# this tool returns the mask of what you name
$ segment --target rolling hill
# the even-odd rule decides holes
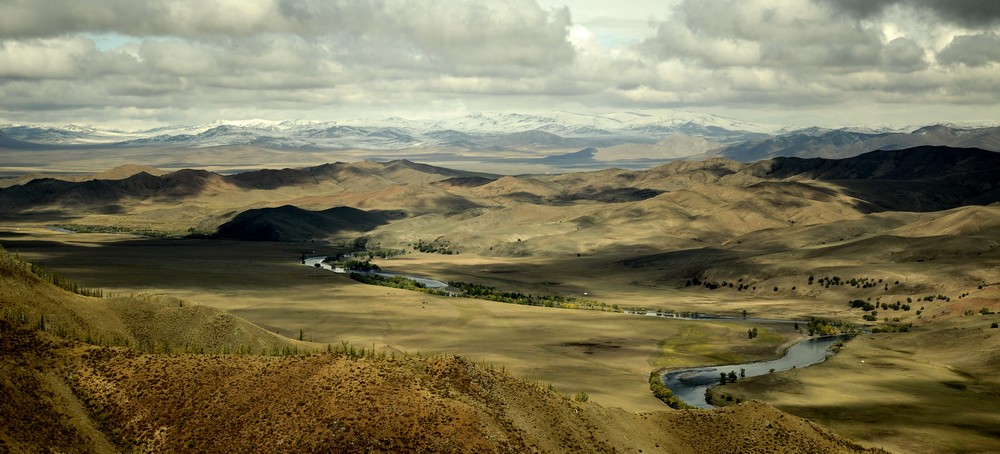
[[[312,451],[380,452],[395,451],[503,452],[547,451],[622,452],[637,450],[684,453],[714,451],[771,452],[867,452],[817,425],[755,402],[720,411],[667,411],[640,415],[570,399],[549,389],[456,356],[424,357],[338,345],[324,353],[306,353],[317,346],[284,339],[224,313],[178,301],[88,297],[71,294],[38,277],[29,265],[0,250],[0,385],[1,449],[22,452],[53,450],[76,452],[230,450],[265,452],[288,449]]]

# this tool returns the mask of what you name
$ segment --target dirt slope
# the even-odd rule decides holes
[[[29,273],[19,261],[1,251],[0,276],[4,281],[0,297],[0,451],[31,452],[191,451],[298,452],[788,452],[860,452],[864,450],[819,427],[756,402],[721,411],[668,411],[639,415],[574,400],[547,387],[520,379],[494,367],[475,364],[459,356],[419,357],[340,345],[328,353],[301,355],[285,348],[278,357],[253,353],[266,332],[239,320],[205,329],[199,321],[220,319],[220,312],[185,312],[179,300],[160,300],[153,310],[137,309],[138,301],[83,297],[63,291]],[[122,336],[141,345],[143,339],[206,343],[216,335],[230,335],[222,344],[241,343],[252,348],[232,347],[243,355],[182,354],[141,353],[133,348],[89,345],[57,336],[75,332],[62,320],[72,320],[77,331]],[[176,311],[165,308],[176,301]]]

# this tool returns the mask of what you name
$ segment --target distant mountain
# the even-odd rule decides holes
[[[730,145],[707,154],[743,162],[750,162],[777,157],[803,157],[846,158],[855,156],[874,150],[895,150],[927,145],[967,148],[979,148],[1000,152],[1000,127],[993,127],[970,129],[941,125],[935,125],[917,129],[909,133],[893,132],[868,132],[848,129],[828,130],[813,128],[759,140]]]
[[[544,115],[496,112],[482,112],[444,120],[366,119],[339,121],[218,121],[196,126],[174,126],[131,132],[69,126],[0,125],[0,148],[15,150],[51,150],[81,147],[123,147],[128,148],[169,147],[175,151],[217,147],[248,147],[291,152],[333,150],[391,151],[406,150],[425,156],[443,151],[464,154],[481,154],[489,158],[492,151],[534,153],[593,148],[596,152],[590,162],[595,166],[647,167],[677,159],[702,159],[718,157],[744,162],[750,162],[782,156],[840,158],[852,157],[876,149],[891,150],[926,145],[969,147],[1000,151],[1000,127],[970,127],[942,125],[903,129],[858,127],[833,130],[815,127],[799,129],[747,122],[704,114],[660,110],[656,111],[630,111],[596,115],[568,112],[555,112]],[[524,162],[538,164],[536,156],[528,156]],[[562,163],[546,162],[542,165],[558,165]]]
[[[0,133],[0,149],[17,150],[30,150],[49,149],[54,148],[50,145],[41,143],[34,143],[16,139]]]
[[[545,157],[538,160],[540,163],[562,166],[571,166],[592,163],[597,152],[596,148],[585,148],[585,149],[575,152]]]
[[[562,112],[545,115],[489,112],[442,120],[408,120],[399,118],[321,122],[305,121],[219,121],[197,126],[164,127],[130,133],[73,126],[57,127],[22,125],[0,125],[0,134],[22,142],[66,146],[95,145],[130,147],[167,146],[197,148],[223,146],[253,146],[286,150],[315,149],[393,150],[435,147],[499,150],[526,150],[600,147],[631,143],[654,143],[672,135],[683,134],[701,137],[724,143],[761,138],[784,131],[783,127],[744,122],[711,115],[671,111],[632,112],[592,115]]]

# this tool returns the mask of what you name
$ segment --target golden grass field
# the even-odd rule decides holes
[[[871,452],[820,427],[757,402],[731,409],[634,413],[589,402],[586,393],[561,394],[552,387],[514,376],[504,369],[448,354],[414,354],[343,344],[309,351],[321,346],[279,337],[228,314],[172,298],[144,296],[82,297],[57,287],[14,255],[0,250],[0,390],[1,447],[4,451],[115,452],[239,451],[444,452],[777,452]],[[225,345],[207,345],[209,353],[191,350],[192,340],[221,339]],[[268,343],[275,347],[272,354],[255,348]],[[150,338],[159,342],[142,346]]]
[[[880,308],[873,328],[913,325],[909,333],[861,335],[825,364],[731,385],[717,392],[758,399],[827,427],[865,446],[899,452],[1000,451],[994,409],[1000,401],[996,344],[1000,331],[988,327],[996,315],[965,315],[967,311],[1000,310],[1000,206],[968,206],[933,212],[865,212],[860,201],[833,183],[816,181],[765,182],[739,163],[717,160],[698,163],[677,163],[643,172],[616,170],[554,176],[506,177],[478,186],[464,186],[411,164],[360,163],[346,167],[342,179],[272,190],[242,188],[214,177],[186,198],[119,199],[114,210],[79,211],[71,202],[22,212],[0,222],[0,245],[21,257],[83,285],[121,295],[145,294],[218,309],[287,338],[303,337],[302,348],[349,344],[387,352],[456,355],[568,395],[584,391],[594,404],[633,413],[667,409],[650,392],[647,380],[653,370],[771,359],[804,335],[785,325],[735,321],[685,321],[608,312],[522,306],[364,285],[337,274],[300,265],[300,257],[346,251],[335,246],[363,235],[379,247],[406,249],[408,254],[375,261],[383,270],[437,279],[479,283],[510,291],[582,298],[619,306],[757,317],[802,320],[814,317],[861,323],[862,310],[847,306],[855,298],[884,304],[913,299],[910,310]],[[315,211],[343,205],[369,210],[402,210],[407,215],[367,232],[344,232],[307,242],[262,242],[196,239],[153,239],[124,234],[58,233],[44,227],[56,223],[123,226],[175,233],[213,228],[245,210],[290,204]],[[572,198],[627,186],[662,191],[651,197],[606,201]],[[412,243],[434,240],[454,245],[460,255],[413,252]],[[869,281],[872,286],[810,284],[809,277]],[[714,290],[684,284],[694,277],[723,286]],[[757,325],[764,335],[750,341],[745,332]]]
[[[663,366],[699,365],[724,359],[741,361],[774,357],[785,340],[799,335],[789,330],[764,341],[746,339],[748,324],[691,322],[605,312],[521,306],[481,300],[445,297],[357,283],[344,276],[303,266],[297,259],[317,245],[189,240],[151,240],[100,234],[61,234],[36,230],[34,234],[5,240],[5,247],[40,265],[91,287],[99,287],[110,293],[146,293],[167,295],[224,310],[284,336],[296,337],[301,329],[308,341],[337,345],[345,341],[361,346],[387,347],[408,352],[457,354],[508,369],[517,376],[552,385],[564,392],[586,391],[599,404],[636,411],[651,411],[664,408],[650,393],[646,381],[651,370]],[[670,352],[669,360],[660,358],[659,343],[688,332],[695,323],[704,342]],[[426,257],[387,261],[406,270],[425,264],[428,277],[438,276],[431,260],[440,260],[441,255],[419,254]],[[611,304],[654,306],[652,299],[633,299],[631,294],[605,299],[608,292],[597,285],[594,296]],[[452,256],[461,267],[482,267],[484,258]],[[514,285],[510,282],[477,279],[482,282]],[[474,277],[456,274],[456,281]],[[505,268],[518,266],[503,260]]]

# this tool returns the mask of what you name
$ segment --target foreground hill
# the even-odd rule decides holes
[[[328,353],[301,355],[295,344],[217,311],[190,311],[181,301],[173,311],[156,302],[88,297],[71,294],[39,278],[28,265],[1,251],[0,272],[4,284],[0,291],[0,419],[0,449],[19,452],[202,451],[274,452],[279,450],[369,452],[429,451],[440,452],[733,452],[864,452],[861,448],[814,424],[755,402],[720,411],[669,411],[639,415],[570,399],[542,386],[455,356],[422,357],[339,345]],[[235,355],[178,353],[181,342],[190,353],[200,344],[217,350],[225,338],[227,351],[246,353]],[[139,353],[135,348],[92,345],[96,344],[144,345],[142,339],[174,354]],[[264,340],[277,341],[283,356],[264,356],[254,353]],[[199,329],[206,320],[213,329]]]

